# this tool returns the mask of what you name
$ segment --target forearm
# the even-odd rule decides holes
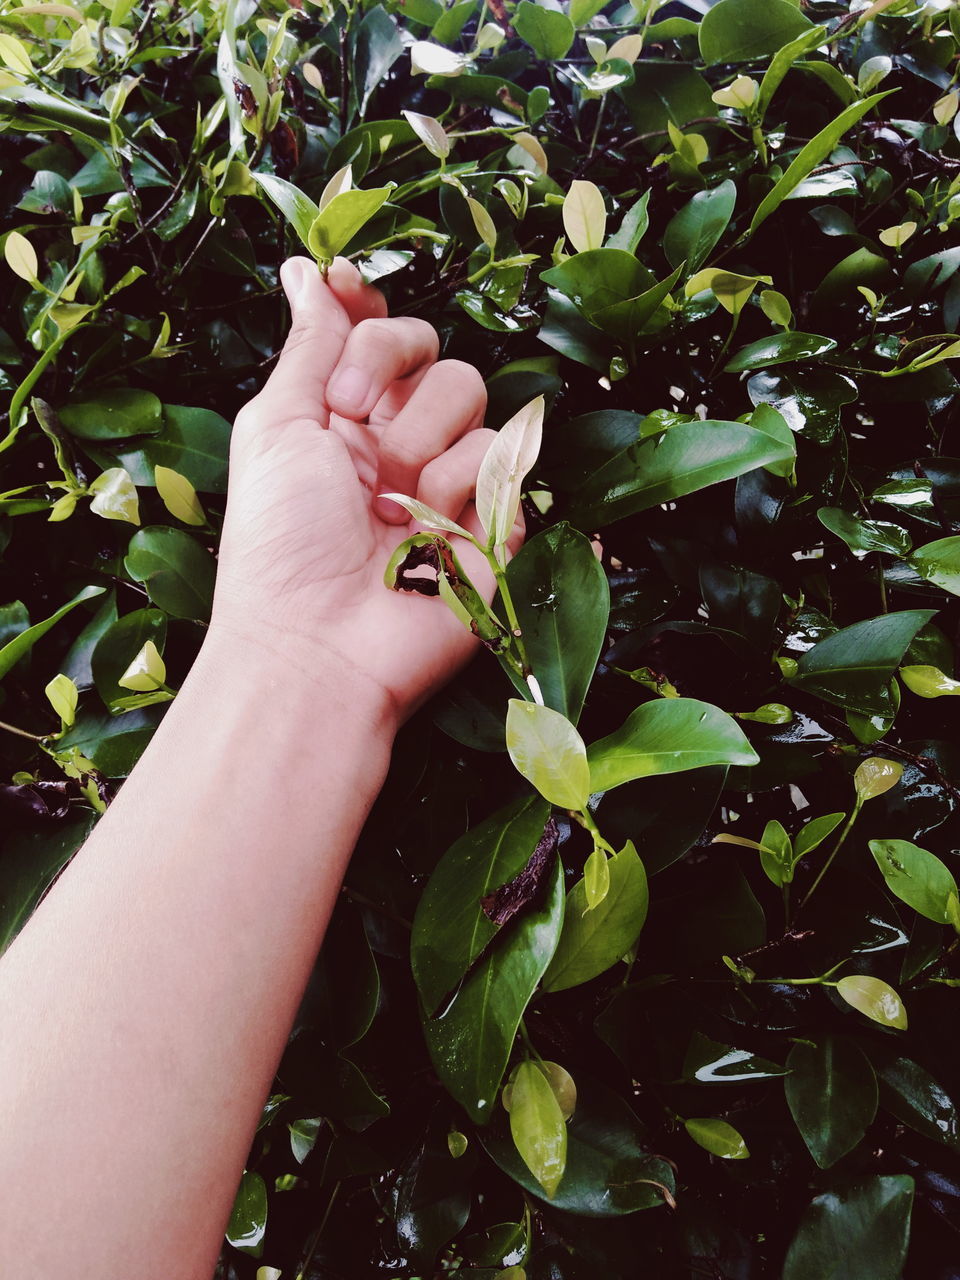
[[[151,746],[86,845],[0,964],[0,1265],[42,1280],[68,1272],[74,1280],[126,1278],[133,1259],[143,1280],[208,1280],[243,1162],[357,835],[387,768],[392,731],[389,711],[364,682],[326,664],[264,653],[224,637],[211,636]]]

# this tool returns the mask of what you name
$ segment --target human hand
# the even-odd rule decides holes
[[[237,416],[231,446],[230,478],[212,626],[272,651],[277,662],[295,662],[309,678],[321,669],[386,699],[386,713],[399,723],[467,659],[477,642],[445,607],[421,596],[388,591],[382,582],[387,559],[410,530],[406,511],[376,495],[394,491],[414,496],[482,538],[472,501],[477,472],[494,433],[481,427],[487,398],[481,376],[472,366],[453,360],[437,361],[438,339],[431,325],[413,318],[387,319],[384,299],[347,261],[338,258],[325,281],[309,259],[290,259],[281,275],[294,321],[275,370],[262,391]],[[464,539],[453,539],[464,569],[488,600],[493,596],[493,579],[484,557]],[[523,536],[519,524],[512,536],[512,551]]]

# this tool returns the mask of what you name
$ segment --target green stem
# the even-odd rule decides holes
[[[593,837],[595,849],[600,849],[613,856],[617,851],[604,839],[588,809],[584,808],[577,812],[577,818]]]
[[[37,742],[42,740],[45,735],[36,735],[12,725],[4,721],[0,721],[0,730]]]
[[[62,333],[48,346],[12,396],[9,409],[9,428],[7,436],[0,442],[0,454],[13,444],[26,418],[25,411],[26,402],[35,384],[69,338],[90,325],[81,323]],[[19,420],[24,412],[23,421]]]
[[[828,871],[851,830],[859,814],[862,803],[858,800],[855,804],[847,821],[842,828],[839,836],[818,875],[802,900],[798,910],[803,910]]]
[[[522,637],[522,631],[506,578],[505,566],[501,565],[494,550],[484,548],[486,557],[494,574],[497,586],[503,602],[513,641],[517,651],[519,663],[524,680],[532,674]]]

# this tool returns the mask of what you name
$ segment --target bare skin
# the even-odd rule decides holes
[[[387,558],[408,531],[406,512],[376,494],[406,491],[479,533],[471,500],[476,473],[492,434],[480,427],[486,400],[481,379],[471,366],[437,359],[437,335],[424,321],[387,318],[383,300],[347,262],[337,261],[325,285],[311,262],[293,258],[282,273],[295,320],[280,360],[264,391],[239,414],[232,441],[230,486],[212,622],[199,657],[152,743],[103,820],[0,963],[0,1273],[49,1280],[209,1280],[249,1145],[363,821],[385,775],[397,726],[471,655],[474,639],[437,603],[386,591],[381,580]],[[492,584],[481,555],[466,543],[456,548],[466,569],[491,594]]]

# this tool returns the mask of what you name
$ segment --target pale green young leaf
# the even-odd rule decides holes
[[[766,824],[761,838],[760,859],[762,868],[768,879],[778,887],[792,882],[794,861],[792,843],[788,834],[782,824],[774,818]]]
[[[353,189],[339,193],[318,213],[309,229],[307,240],[308,248],[319,260],[329,262],[348,245],[351,240],[378,211],[388,198],[393,188],[389,186],[365,190]]]
[[[73,724],[78,703],[79,693],[74,681],[61,672],[46,685],[44,692],[54,711],[60,718],[64,727],[68,727]]]
[[[396,493],[385,493],[380,496],[396,503],[405,509],[413,519],[425,527],[440,530],[446,533],[454,534],[472,540],[474,536],[457,523],[416,499]]]
[[[292,226],[305,246],[309,248],[310,230],[320,211],[318,206],[295,185],[272,174],[256,172],[251,175]]]
[[[693,1141],[713,1155],[726,1159],[747,1159],[750,1153],[742,1136],[733,1126],[723,1120],[712,1118],[691,1118],[684,1121],[684,1127]]]
[[[606,853],[600,848],[595,848],[586,860],[583,873],[583,881],[587,906],[587,910],[593,910],[603,902],[609,892],[610,882],[610,875],[608,859]]]
[[[140,525],[139,506],[137,491],[132,479],[127,471],[121,467],[114,467],[105,471],[93,481],[88,490],[93,495],[90,505],[90,510],[103,518],[122,521],[136,525]]]
[[[792,309],[788,299],[780,292],[768,289],[761,291],[759,298],[760,307],[766,317],[773,323],[779,325],[785,329],[789,328],[793,318]]]
[[[413,74],[434,75],[448,77],[456,77],[461,75],[470,62],[469,58],[437,44],[427,41],[416,41],[411,47],[411,70]]]
[[[335,172],[326,183],[319,199],[318,210],[322,212],[335,197],[353,188],[353,182],[352,165],[348,163]]]
[[[594,183],[584,180],[574,180],[564,199],[562,209],[563,226],[569,241],[577,252],[599,249],[603,244],[606,228],[606,211],[602,193]]]
[[[760,86],[755,80],[746,75],[740,75],[729,85],[716,91],[712,95],[712,100],[715,104],[745,112],[752,107],[757,98]]]
[[[170,514],[185,523],[195,526],[203,526],[206,522],[205,513],[193,485],[185,476],[171,468],[157,464],[154,470],[156,487],[160,497]]]
[[[909,558],[909,562],[921,577],[948,592],[955,595],[960,595],[960,536],[950,536],[928,543],[914,551]]]
[[[120,687],[139,692],[152,692],[166,682],[166,667],[154,642],[148,639],[117,681]]]
[[[794,856],[796,861],[819,846],[836,828],[846,817],[845,812],[836,812],[809,821],[800,831],[794,839]]]
[[[492,546],[497,547],[506,543],[517,516],[524,479],[536,460],[540,450],[545,404],[542,394],[527,404],[502,426],[488,449],[479,469],[476,486],[476,509],[482,525]]]
[[[495,222],[484,206],[473,197],[467,196],[466,198],[473,222],[477,232],[483,242],[491,251],[495,250],[497,241],[497,230]]]
[[[849,975],[839,980],[836,991],[845,1002],[875,1022],[904,1031],[908,1024],[907,1013],[901,998],[895,989],[883,980],[866,975]]]
[[[506,724],[506,743],[511,759],[518,770],[551,803],[565,809],[581,810],[586,805],[590,792],[590,774],[584,743],[574,726],[561,714],[546,707],[512,698],[508,705]]]
[[[860,804],[883,794],[899,783],[904,768],[899,763],[880,757],[870,757],[859,765],[854,776],[854,783],[858,800]]]
[[[930,665],[908,665],[900,668],[899,676],[909,690],[918,696],[928,699],[938,698],[944,696],[960,696],[960,682],[948,676],[937,667]]]
[[[5,33],[0,35],[0,60],[12,71],[19,75],[28,76],[33,75],[33,67],[28,51],[21,41],[13,36]]]
[[[37,254],[29,240],[21,233],[17,231],[12,231],[7,235],[4,245],[4,253],[7,264],[16,275],[30,283],[36,283],[39,266]]]
[[[543,1188],[548,1198],[552,1198],[563,1176],[566,1163],[567,1133],[562,1112],[549,1082],[534,1061],[520,1062],[513,1081],[511,1094],[510,1129],[517,1150],[527,1167]]]
[[[533,160],[535,169],[542,175],[546,175],[548,171],[548,160],[543,147],[537,138],[529,132],[519,132],[512,136],[513,144],[522,148]]]
[[[449,155],[452,145],[452,140],[438,120],[433,117],[404,109],[401,113],[428,151],[438,159],[444,159]]]

